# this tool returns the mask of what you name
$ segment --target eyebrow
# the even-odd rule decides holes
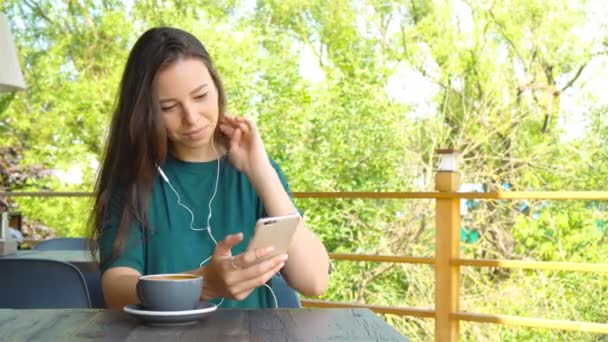
[[[197,87],[190,92],[191,95],[200,91],[208,86],[208,83],[203,83],[203,84]],[[167,99],[161,99],[158,101],[162,104],[163,103],[169,102],[176,101],[175,99],[169,98]]]

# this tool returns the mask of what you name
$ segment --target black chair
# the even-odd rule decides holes
[[[296,291],[289,286],[284,278],[280,274],[274,275],[271,280],[271,287],[276,297],[278,306],[280,308],[301,308],[301,303],[298,295]]]
[[[34,250],[42,251],[55,250],[88,250],[87,242],[87,238],[54,238],[52,239],[44,240],[40,242],[33,247]]]
[[[89,294],[92,308],[98,308],[100,309],[107,308],[103,294],[101,284],[101,274],[98,270],[97,272],[91,272],[93,273],[83,272],[83,273]]]
[[[87,239],[85,238],[54,238],[52,239],[44,240],[34,246],[34,250],[41,251],[66,250],[81,250],[85,251],[88,250]],[[84,277],[89,291],[91,303],[93,308],[106,308],[105,300],[104,299],[101,288],[100,272],[95,272],[91,273],[87,272],[83,272]]]
[[[0,273],[3,277],[0,281],[0,308],[27,309],[54,308],[92,308],[86,283],[82,274],[75,266],[61,261],[42,259],[10,258],[0,258]]]

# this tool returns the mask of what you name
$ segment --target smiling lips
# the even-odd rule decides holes
[[[197,140],[202,138],[208,126],[205,126],[203,127],[188,131],[182,134],[187,138],[193,140]]]

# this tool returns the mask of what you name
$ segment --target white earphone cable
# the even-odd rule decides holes
[[[213,137],[211,143],[212,148],[215,153],[217,157],[217,167],[216,180],[213,194],[212,195],[208,204],[209,213],[207,219],[207,226],[203,228],[194,228],[194,212],[181,202],[181,198],[178,193],[172,185],[167,177],[159,166],[156,166],[161,176],[169,186],[177,198],[177,204],[185,209],[191,216],[190,229],[196,231],[200,231],[207,230],[207,231],[215,246],[217,246],[217,241],[213,235],[210,224],[210,220],[212,216],[212,210],[211,206],[214,199],[217,193],[219,181],[220,165],[220,157],[216,150],[214,146]],[[262,284],[269,289],[272,296],[274,300],[275,308],[278,308],[278,301],[275,294],[271,287],[267,284]],[[204,266],[212,257],[211,255],[201,262],[199,266],[200,267]],[[219,307],[224,302],[224,298],[221,298],[220,302],[216,305]]]

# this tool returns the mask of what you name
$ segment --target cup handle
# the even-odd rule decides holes
[[[138,281],[136,285],[136,293],[141,305],[145,306],[145,301],[143,297],[143,292],[141,289],[142,282],[138,280]]]

